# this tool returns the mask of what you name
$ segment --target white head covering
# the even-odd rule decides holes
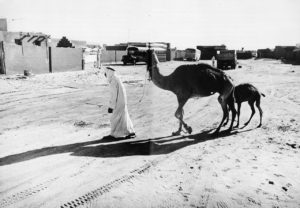
[[[110,67],[106,67],[104,73],[105,73],[109,83],[111,83],[112,77],[114,76],[115,70],[114,69]]]

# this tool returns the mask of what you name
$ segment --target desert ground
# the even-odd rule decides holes
[[[247,103],[243,103],[241,111],[241,125],[229,134],[220,133],[217,137],[212,135],[212,131],[217,127],[222,117],[222,111],[217,99],[217,94],[208,97],[191,99],[185,106],[184,120],[193,128],[192,134],[184,133],[178,136],[171,136],[172,131],[178,130],[178,122],[174,115],[177,105],[176,96],[170,92],[162,90],[147,80],[146,66],[142,64],[122,66],[121,64],[113,64],[122,80],[127,91],[129,112],[136,131],[137,137],[133,139],[110,141],[102,141],[102,137],[109,134],[110,127],[107,109],[109,94],[107,82],[101,70],[88,67],[84,71],[37,75],[26,77],[20,75],[10,76],[0,75],[0,207],[26,208],[81,207],[95,208],[100,207],[145,207],[149,208],[164,207],[178,207],[221,208],[248,207],[293,208],[300,207],[300,140],[299,136],[300,112],[300,66],[283,64],[278,60],[259,59],[239,60],[239,69],[226,71],[234,80],[235,84],[250,82],[266,95],[260,102],[264,113],[262,128],[256,128],[259,123],[258,109],[249,125],[242,129],[243,125],[248,119],[251,111]],[[189,62],[170,61],[159,64],[162,75],[168,75],[180,64],[193,64]]]

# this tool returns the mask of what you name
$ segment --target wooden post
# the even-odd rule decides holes
[[[86,69],[85,68],[85,64],[84,53],[84,49],[82,49],[82,70]]]
[[[166,61],[171,61],[171,50],[170,43],[167,43],[166,56]]]
[[[49,72],[52,73],[52,54],[51,45],[49,48]]]
[[[98,47],[97,54],[97,65],[96,63],[97,68],[102,68],[100,67],[101,65],[101,55],[100,50]]]
[[[4,41],[1,41],[0,44],[0,74],[6,74],[5,61],[5,56],[4,45]]]

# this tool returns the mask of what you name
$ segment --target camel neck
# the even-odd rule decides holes
[[[152,69],[152,77],[151,77],[153,82],[156,86],[165,90],[169,90],[169,81],[167,76],[163,76],[160,72],[158,67],[157,66],[153,66]]]

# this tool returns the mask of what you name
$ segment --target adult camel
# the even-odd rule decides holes
[[[228,114],[227,105],[232,112],[232,119],[230,127],[226,130],[229,132],[232,130],[236,112],[234,105],[234,98],[233,94],[234,90],[234,86],[229,76],[226,75],[223,71],[206,64],[182,65],[175,69],[173,73],[167,76],[163,76],[160,72],[158,66],[159,62],[157,56],[154,51],[149,49],[147,52],[147,70],[149,73],[150,78],[157,87],[173,92],[177,97],[178,103],[178,107],[175,113],[175,117],[179,120],[179,129],[171,134],[175,135],[179,135],[182,130],[182,125],[190,135],[192,132],[192,128],[183,121],[183,107],[190,98],[195,97],[205,97],[210,96],[216,93],[219,93],[218,101],[221,105],[223,112],[223,117],[221,123],[213,134],[218,134],[223,123]]]

